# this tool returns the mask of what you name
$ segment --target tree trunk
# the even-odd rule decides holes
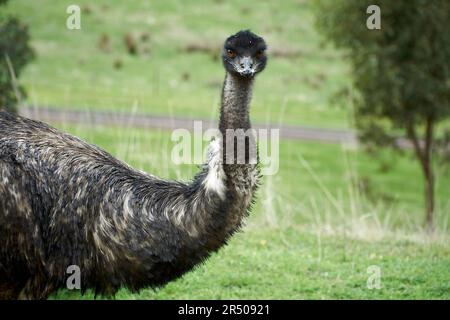
[[[423,143],[419,140],[414,127],[411,123],[407,123],[407,130],[409,138],[413,144],[416,155],[420,163],[424,177],[425,184],[424,188],[425,192],[425,210],[426,212],[425,225],[428,231],[433,231],[434,203],[434,177],[432,165],[432,149],[433,139],[434,121],[430,116],[426,121],[425,136]]]
[[[424,165],[423,171],[425,179],[425,194],[426,214],[426,218],[425,223],[428,230],[431,231],[433,230],[433,225],[434,203],[434,176],[432,170],[432,166],[429,160]]]

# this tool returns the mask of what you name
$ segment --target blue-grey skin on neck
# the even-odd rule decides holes
[[[250,123],[249,114],[250,105],[252,94],[253,78],[243,78],[228,72],[225,77],[222,93],[221,111],[219,128],[223,136],[226,134],[225,129],[242,129],[246,130],[251,127]]]

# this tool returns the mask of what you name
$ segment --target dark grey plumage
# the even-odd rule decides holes
[[[43,299],[58,289],[65,287],[67,277],[66,270],[69,265],[78,265],[81,270],[82,291],[91,288],[98,294],[114,294],[122,285],[135,291],[148,286],[153,287],[160,286],[190,270],[227,242],[230,236],[240,228],[243,219],[249,212],[258,183],[259,173],[257,164],[224,164],[222,155],[227,146],[226,139],[218,138],[211,143],[208,161],[190,183],[166,181],[133,169],[101,149],[55,129],[43,123],[0,111],[0,298],[20,298]],[[222,98],[220,130],[243,128],[250,128],[248,113],[253,76],[264,68],[266,61],[264,52],[258,49],[257,53],[252,51],[254,46],[265,47],[263,40],[248,31],[243,31],[226,40],[224,48],[224,62],[227,72]],[[231,70],[233,59],[240,59],[241,55],[231,55],[228,50],[236,50],[250,57],[254,63],[251,74]]]

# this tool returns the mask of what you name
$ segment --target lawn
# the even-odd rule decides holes
[[[253,115],[257,123],[278,122],[314,126],[344,128],[349,127],[350,110],[335,102],[330,108],[330,100],[347,81],[347,65],[340,54],[333,48],[325,45],[314,29],[311,5],[308,1],[228,1],[218,0],[200,1],[186,0],[146,1],[132,0],[128,1],[106,0],[94,1],[82,0],[75,2],[81,6],[81,30],[67,30],[66,25],[66,7],[74,2],[59,0],[40,0],[38,9],[34,1],[16,0],[8,4],[5,11],[18,16],[28,24],[37,59],[26,68],[20,78],[28,93],[27,105],[129,111],[153,114],[170,114],[181,116],[209,118],[214,115],[220,98],[220,91],[224,73],[219,57],[219,49],[226,37],[241,29],[249,29],[264,36],[269,46],[270,60],[267,70],[259,77],[255,89]],[[137,46],[137,55],[129,54],[123,40],[128,33]]]
[[[118,292],[115,299],[433,299],[450,299],[450,251],[448,246],[432,243],[418,243],[408,240],[387,239],[376,241],[355,240],[347,237],[325,235],[294,227],[278,229],[261,229],[247,230],[234,238],[229,245],[194,271],[158,290],[146,289],[135,295],[124,289]],[[367,282],[370,275],[367,269],[371,266],[378,266],[381,273],[381,289],[368,289]],[[93,294],[89,293],[84,296],[72,291],[61,291],[51,299],[93,299]]]
[[[146,289],[135,295],[122,288],[115,298],[122,299],[221,299],[245,298],[249,299],[366,298],[450,298],[450,256],[448,222],[449,194],[448,174],[444,171],[439,175],[438,192],[437,233],[430,237],[421,230],[422,218],[422,198],[417,196],[422,190],[422,178],[411,155],[378,155],[377,161],[369,154],[336,145],[303,143],[294,141],[282,141],[280,147],[280,170],[275,176],[266,176],[259,192],[259,199],[243,233],[238,234],[230,244],[194,271],[158,290]],[[63,129],[99,145],[133,166],[163,177],[188,180],[197,169],[194,165],[174,166],[170,160],[170,152],[173,145],[168,132],[135,129],[58,125]],[[381,289],[367,289],[368,266],[378,266],[381,272]],[[66,299],[94,298],[91,292],[82,297],[76,292],[62,291],[51,298]]]

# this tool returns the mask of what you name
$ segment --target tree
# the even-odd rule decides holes
[[[16,83],[15,77],[18,77],[23,68],[34,56],[33,50],[29,47],[29,37],[27,25],[22,24],[16,17],[10,17],[0,16],[0,109],[4,108],[10,111],[16,111],[16,106],[20,97],[25,95],[25,92],[21,86]],[[8,0],[0,0],[0,6],[5,5]]]
[[[369,30],[365,23],[371,14],[366,12],[367,8],[375,2],[371,0],[320,0],[316,6],[317,24],[320,31],[337,46],[347,51],[352,67],[352,81],[357,93],[355,100],[356,123],[361,140],[367,143],[395,146],[396,137],[400,131],[409,139],[424,176],[425,185],[426,225],[431,229],[433,225],[434,194],[433,156],[437,151],[438,146],[449,146],[441,141],[444,136],[438,126],[448,123],[450,116],[450,38],[449,34],[450,8],[450,1],[446,0],[381,0],[376,3],[381,10],[381,30]]]

